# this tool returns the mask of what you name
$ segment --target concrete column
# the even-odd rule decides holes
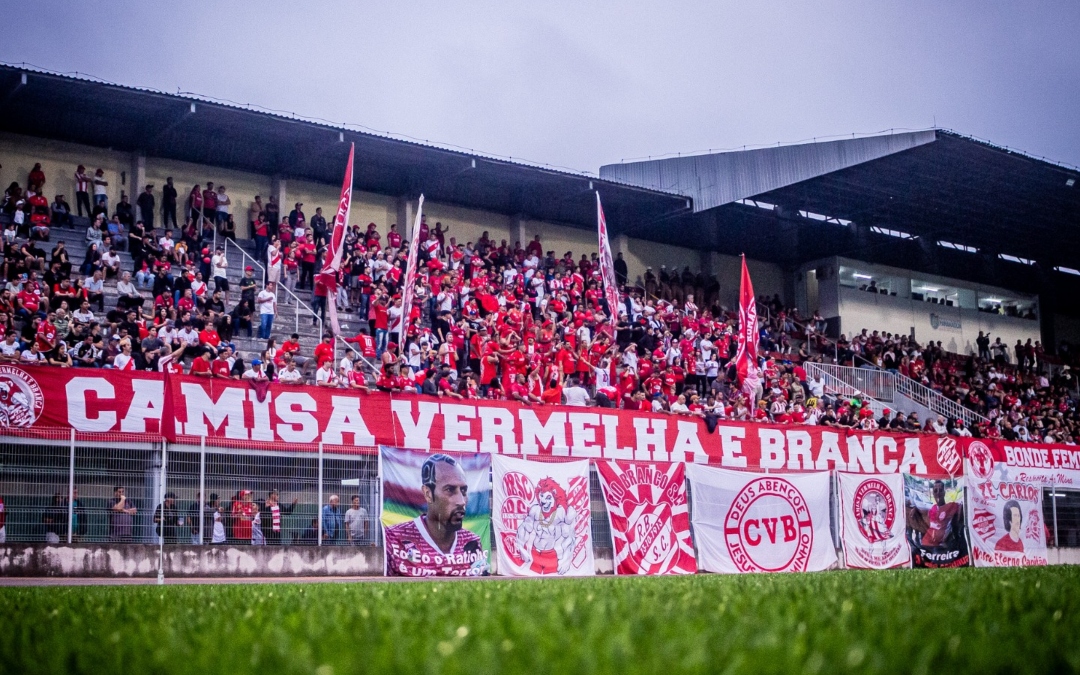
[[[138,197],[146,186],[146,156],[135,152],[131,157],[131,167],[127,177],[126,185],[121,185],[121,190],[128,195],[130,202],[134,205]],[[136,219],[139,219],[139,214],[136,210]]]
[[[524,249],[532,238],[528,231],[527,224],[527,218],[522,214],[517,214],[510,217],[509,232],[509,242],[511,245],[517,240]]]
[[[412,230],[414,222],[418,200],[408,196],[402,196],[397,199],[396,209],[397,215],[398,231],[404,240],[411,242],[413,238],[413,234]]]
[[[271,177],[271,190],[270,194],[275,197],[279,208],[279,218],[288,215],[292,209],[292,205],[287,205],[287,180],[278,176]],[[279,223],[271,223],[271,231],[275,231]],[[268,202],[270,195],[267,195]]]

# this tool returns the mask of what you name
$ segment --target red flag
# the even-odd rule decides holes
[[[596,191],[597,203],[599,252],[601,274],[604,287],[605,296],[608,306],[610,324],[615,327],[618,321],[618,315],[619,293],[613,265],[613,258],[609,241],[605,217],[602,209],[599,191]]]
[[[420,226],[422,218],[422,210],[424,197],[421,193],[410,238],[409,252],[404,280],[401,292],[402,298],[402,311],[399,328],[399,339],[403,346],[408,334],[408,330],[410,323],[410,315],[417,273]],[[393,332],[392,325],[389,332]]]
[[[336,291],[339,271],[341,265],[343,242],[351,208],[351,196],[353,181],[353,172],[355,144],[351,144],[338,208],[334,219],[333,228],[322,268],[317,276],[317,280],[325,286],[327,293],[327,308],[333,333],[336,335],[340,334],[336,304]]]
[[[739,381],[744,391],[753,391],[759,383],[758,362],[758,354],[759,334],[756,301],[751,280],[746,263],[745,256],[742,256],[739,315],[739,332],[737,338],[737,345],[736,364]]]

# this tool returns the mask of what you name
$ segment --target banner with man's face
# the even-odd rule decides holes
[[[911,566],[911,553],[905,536],[904,487],[903,476],[899,474],[883,474],[869,475],[838,472],[840,524],[846,566],[850,568],[881,569]]]
[[[494,456],[493,461],[493,521],[498,544],[498,573],[504,575],[527,576],[592,576],[595,572],[590,516],[589,461],[548,463]]]
[[[685,469],[691,485],[692,520],[700,570],[725,573],[821,571],[838,563],[830,527],[830,480],[828,472],[804,474],[761,474],[731,471],[688,464]]]
[[[965,527],[963,478],[941,479],[926,479],[904,474],[906,534],[912,553],[912,566],[918,568],[940,568],[968,566],[970,562]]]
[[[967,523],[971,541],[971,551],[974,565],[978,567],[1034,566],[1047,564],[1046,530],[1044,521],[1042,485],[1004,462],[1004,457],[997,457],[987,444],[976,441],[968,444],[965,465],[965,476],[969,504]]]
[[[379,454],[383,497],[381,518],[384,529],[386,574],[393,576],[429,577],[434,576],[483,576],[490,573],[490,479],[491,455],[486,453],[433,453],[382,446]]]
[[[647,463],[611,461],[595,463],[607,506],[612,540],[616,575],[694,574],[697,569],[691,538],[684,463]]]

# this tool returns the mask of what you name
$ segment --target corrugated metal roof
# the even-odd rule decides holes
[[[729,152],[601,166],[600,176],[605,179],[645,188],[691,197],[696,212],[710,209],[927,144],[936,141],[936,132],[932,130],[733,152]]]

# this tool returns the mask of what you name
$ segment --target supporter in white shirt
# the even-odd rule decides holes
[[[223,278],[227,278],[227,272],[228,262],[224,252],[219,250],[212,258],[211,262],[212,266],[212,276]]]
[[[824,396],[824,379],[811,377],[807,379],[807,384],[813,397],[820,399]]]
[[[36,341],[30,343],[30,348],[22,351],[20,361],[24,364],[34,364],[43,363],[46,359],[45,355],[39,351]]]
[[[568,387],[563,392],[566,406],[584,407],[589,405],[589,396],[587,391],[578,383],[576,379],[571,379]]]
[[[303,380],[303,376],[301,371],[295,367],[295,363],[291,359],[284,369],[279,371],[277,375],[278,381],[284,384],[300,384]]]
[[[352,372],[354,368],[354,363],[355,353],[350,349],[346,349],[344,355],[340,360],[338,365],[339,371],[345,373],[346,375]]]
[[[7,333],[4,341],[0,343],[0,360],[14,362],[20,361],[21,357],[22,349],[20,344],[16,338],[16,334],[12,331]]]
[[[324,386],[331,387],[336,386],[336,377],[332,367],[332,362],[328,360],[316,371],[315,378],[315,382],[317,386]]]
[[[251,361],[249,366],[242,375],[242,379],[247,380],[265,380],[267,377],[262,368],[262,362],[258,358]]]
[[[200,341],[199,334],[192,326],[186,326],[178,332],[176,337],[188,347],[199,345]],[[159,337],[161,337],[161,333],[159,330]]]
[[[161,248],[165,251],[170,251],[174,248],[175,244],[174,240],[172,239],[171,232],[167,230],[166,234],[159,238],[159,244]]]

